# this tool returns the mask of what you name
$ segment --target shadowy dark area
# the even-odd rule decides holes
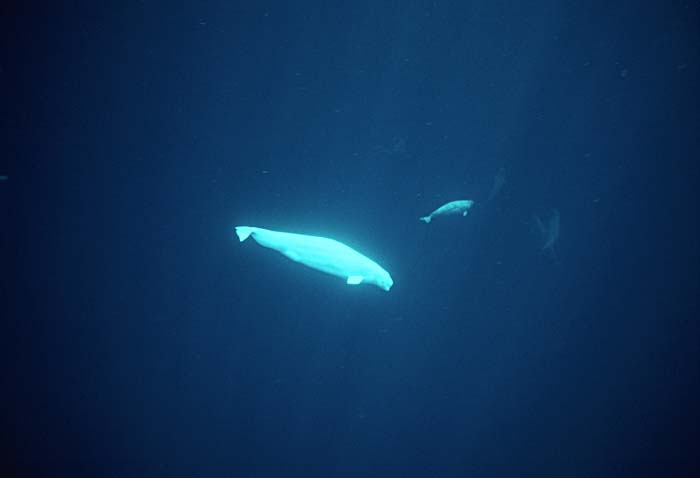
[[[698,289],[700,285],[698,230],[700,20],[695,2],[629,1],[173,2],[141,1],[6,5],[0,8],[0,135],[1,385],[2,476],[458,477],[529,476],[694,476],[700,466]],[[333,237],[367,254],[391,272],[395,284],[389,293],[369,285],[351,286],[235,236],[236,224]],[[468,216],[441,217],[426,225],[417,219],[454,198],[475,200]]]

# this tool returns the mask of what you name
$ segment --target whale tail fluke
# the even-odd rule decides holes
[[[420,217],[419,220],[425,222],[427,224],[429,224],[431,221],[431,216],[426,216],[424,217]]]
[[[255,228],[247,226],[236,226],[235,229],[238,236],[240,242],[244,241],[249,237],[251,233],[253,233]]]

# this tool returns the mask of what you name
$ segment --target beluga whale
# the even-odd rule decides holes
[[[427,216],[421,217],[418,219],[426,223],[430,223],[432,219],[437,216],[453,215],[460,214],[463,216],[467,216],[469,209],[475,202],[471,200],[457,200],[446,203],[432,212]]]
[[[241,243],[251,236],[257,243],[267,248],[273,249],[292,260],[328,274],[344,279],[348,285],[372,284],[386,291],[390,290],[393,284],[393,280],[388,272],[377,263],[346,245],[333,239],[323,237],[276,231],[250,226],[236,226],[235,231]]]
[[[505,176],[504,172],[504,168],[500,168],[493,180],[493,184],[491,190],[487,199],[489,201],[493,200],[499,193],[505,183],[507,182]]]
[[[554,246],[559,237],[560,229],[560,214],[558,209],[553,209],[550,217],[546,225],[545,225],[538,215],[533,216],[539,233],[541,238],[541,248],[543,251],[550,250],[556,259],[556,254]]]

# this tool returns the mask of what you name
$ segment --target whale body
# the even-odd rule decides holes
[[[237,226],[235,230],[241,243],[250,237],[263,246],[275,250],[292,260],[312,268],[344,279],[348,285],[372,284],[386,291],[390,290],[393,284],[390,274],[377,263],[346,245],[333,239],[322,237],[275,231],[257,227],[243,226]]]
[[[503,167],[498,172],[494,178],[492,188],[488,197],[487,201],[493,200],[498,194],[502,188],[505,183],[507,182],[505,176]]]
[[[475,203],[471,200],[457,200],[446,203],[432,212],[427,216],[421,217],[418,219],[426,223],[430,223],[433,217],[437,216],[462,214],[462,216],[466,216],[470,207]]]
[[[542,250],[552,249],[559,236],[560,228],[560,214],[558,209],[554,209],[546,226],[537,215],[534,215],[535,222],[542,238]]]

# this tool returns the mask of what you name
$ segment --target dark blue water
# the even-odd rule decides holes
[[[129,1],[98,7],[99,2],[76,2],[51,8],[5,7],[1,22],[0,84],[3,90],[0,207],[3,280],[2,411],[3,476],[459,477],[472,476],[687,476],[698,470],[698,294],[699,14],[694,2],[173,2]],[[239,243],[232,229],[238,224],[334,237],[372,257],[392,273],[395,285],[388,293],[370,285],[348,286],[341,280],[300,266],[250,241]],[[417,219],[452,198],[476,201],[469,215],[421,223]],[[560,235],[546,251],[535,216],[545,225],[555,210],[560,214]]]

